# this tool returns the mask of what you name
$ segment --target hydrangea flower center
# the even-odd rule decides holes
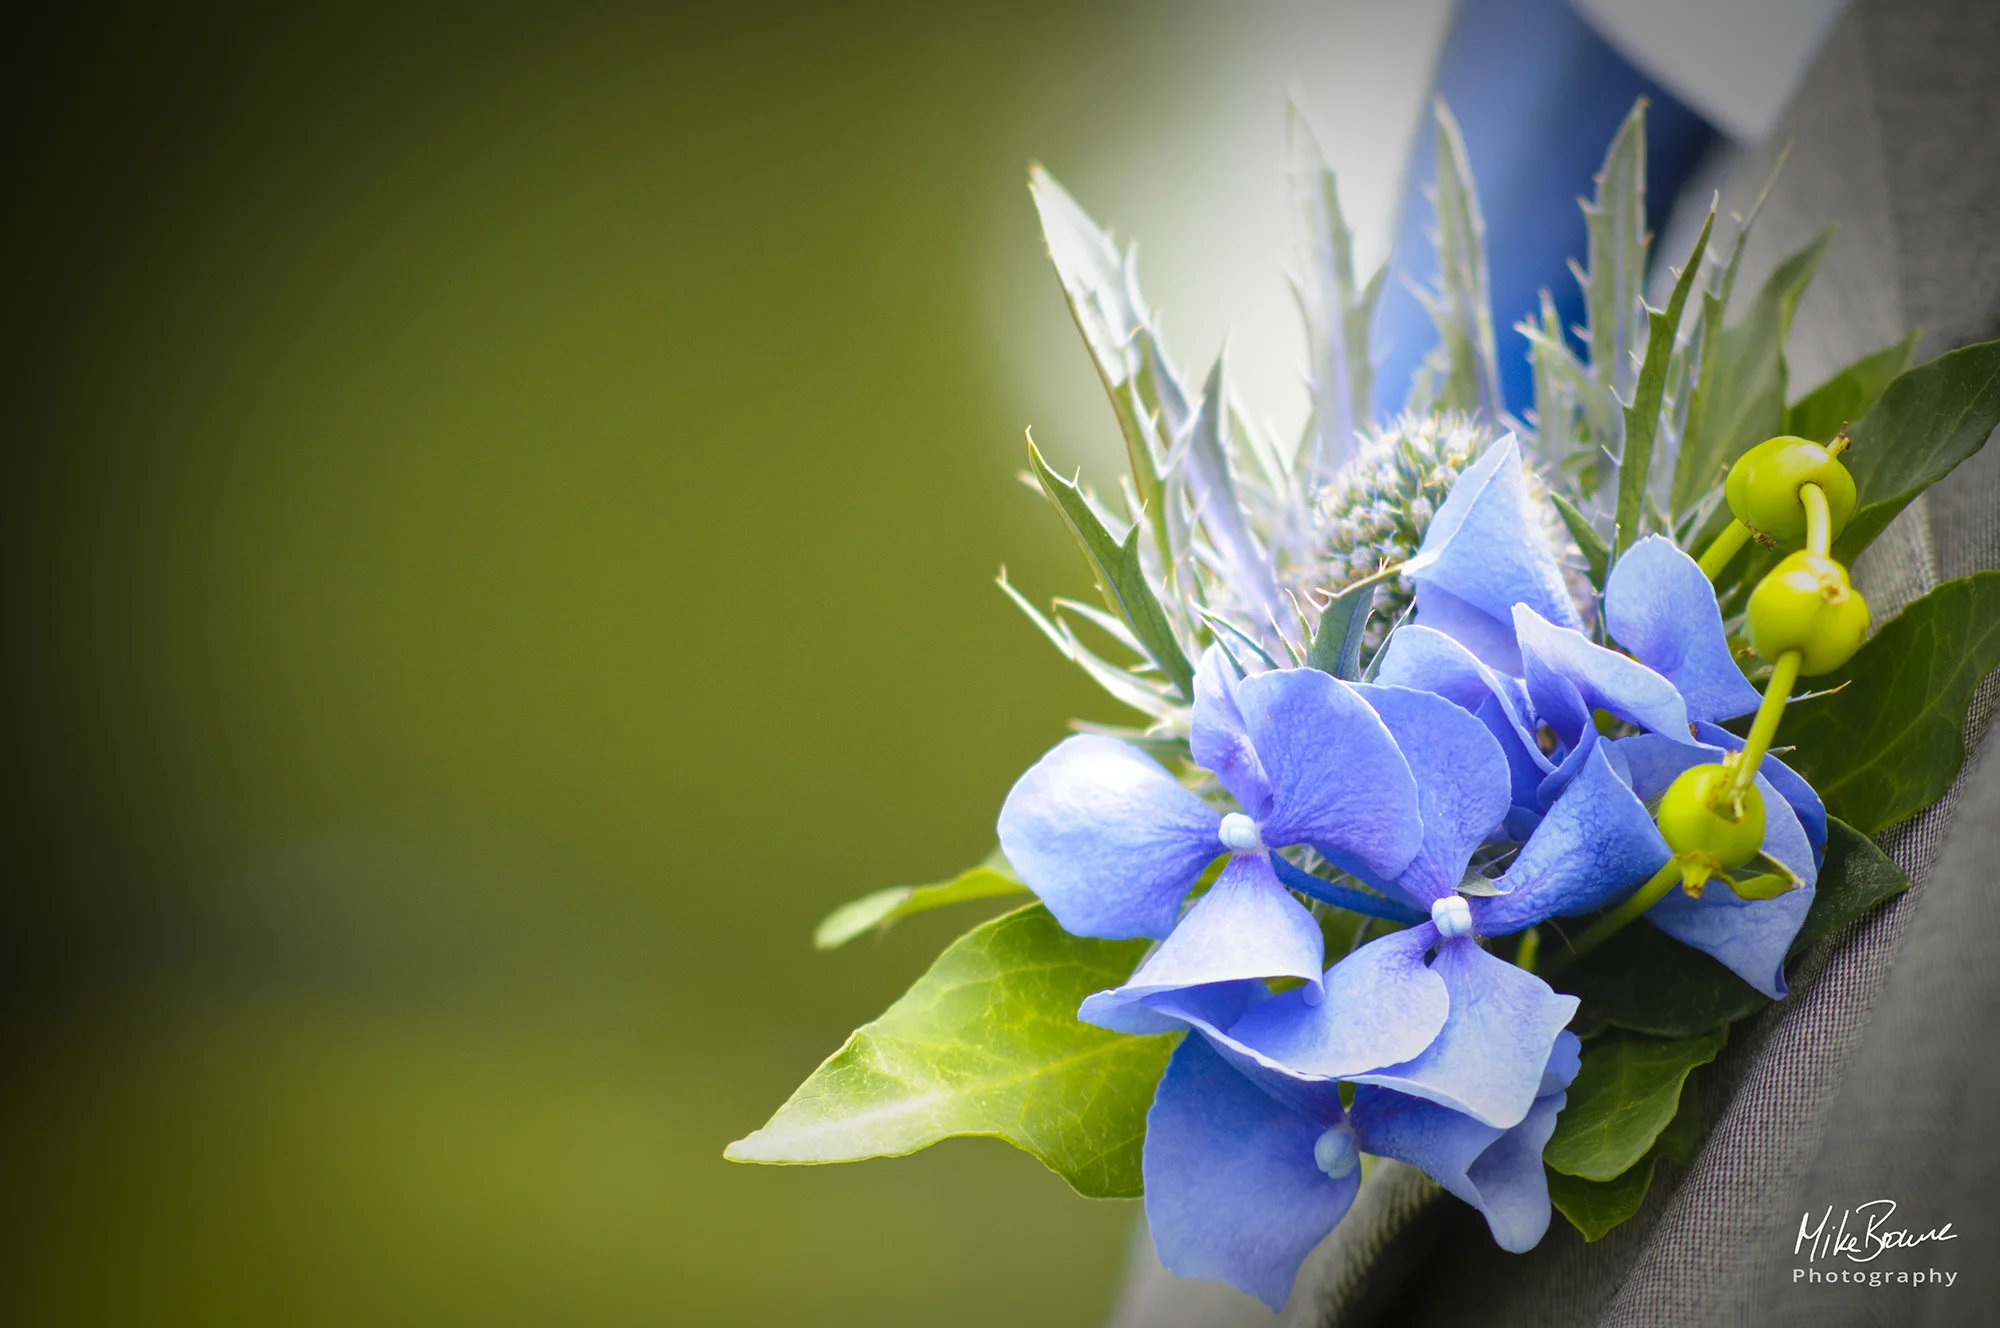
[[[1470,935],[1473,929],[1471,912],[1468,902],[1456,893],[1435,901],[1431,907],[1431,918],[1440,935],[1445,938],[1454,938]]]
[[[1332,1179],[1343,1179],[1353,1174],[1359,1165],[1359,1150],[1353,1134],[1344,1125],[1326,1129],[1316,1141],[1313,1150],[1314,1160],[1319,1169]]]
[[[1218,830],[1218,838],[1225,848],[1235,852],[1251,852],[1264,851],[1267,847],[1262,840],[1256,823],[1248,816],[1242,813],[1229,813],[1223,817]]]

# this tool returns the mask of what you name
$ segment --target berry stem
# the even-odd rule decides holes
[[[1734,789],[1739,793],[1751,787],[1761,761],[1776,734],[1791,688],[1797,681],[1804,657],[1801,651],[1789,650],[1779,656],[1744,746],[1737,755]]]
[[[1806,483],[1799,487],[1799,496],[1805,510],[1807,527],[1806,547],[1810,552],[1823,557],[1828,556],[1831,536],[1829,507],[1824,491],[1818,484]]]
[[[1587,954],[1642,915],[1680,882],[1682,875],[1682,865],[1679,857],[1670,857],[1662,867],[1614,911],[1601,918],[1577,938],[1562,966],[1567,967],[1567,961]]]
[[[1715,538],[1697,562],[1700,568],[1711,581],[1715,580],[1734,556],[1750,538],[1749,528],[1740,520],[1733,519]]]

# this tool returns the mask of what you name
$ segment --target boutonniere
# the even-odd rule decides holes
[[[1706,1128],[1690,1080],[1723,1048],[1730,1024],[1782,998],[1799,954],[1909,884],[1870,838],[1938,800],[1959,770],[1971,691],[2000,660],[2000,572],[1952,580],[1882,622],[1849,577],[1855,559],[1913,499],[1977,450],[2000,421],[2000,342],[1968,346],[1911,367],[1912,336],[1789,401],[1783,345],[1825,238],[1785,261],[1726,325],[1750,216],[1704,225],[1661,310],[1644,302],[1643,103],[1612,142],[1590,214],[1581,353],[1547,299],[1529,324],[1536,407],[1518,420],[1501,408],[1478,198],[1450,112],[1438,106],[1436,346],[1397,417],[1371,425],[1368,327],[1383,276],[1357,282],[1333,176],[1295,115],[1313,416],[1290,446],[1268,436],[1231,394],[1220,360],[1198,385],[1178,368],[1141,293],[1134,261],[1044,172],[1031,178],[1051,257],[1121,428],[1131,474],[1116,502],[1084,490],[1028,442],[1028,468],[1096,577],[1102,605],[1056,600],[1046,612],[999,578],[1037,630],[1138,719],[1126,727],[1083,725],[1021,775],[997,813],[997,851],[959,877],[855,900],[820,924],[828,948],[927,908],[1017,892],[1033,900],[967,932],[880,1018],[856,1031],[763,1127],[727,1149],[737,1162],[820,1163],[905,1154],[953,1135],[997,1135],[1033,1154],[1087,1197],[1140,1197],[1163,1264],[1283,1304],[1305,1255],[1343,1219],[1374,1157],[1406,1162],[1482,1213],[1501,1248],[1533,1248],[1558,1210],[1591,1240],[1637,1211],[1659,1157],[1688,1161]]]

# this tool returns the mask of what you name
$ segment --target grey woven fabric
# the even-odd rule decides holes
[[[1311,1257],[1280,1323],[1545,1325],[1868,1324],[2000,1322],[2000,1269],[1985,1253],[2000,1223],[2000,1081],[2000,956],[2000,758],[1972,762],[1944,801],[1881,839],[1917,888],[1810,954],[1788,1000],[1741,1024],[1703,1084],[1712,1131],[1691,1168],[1663,1166],[1641,1213],[1594,1245],[1557,1219],[1541,1246],[1524,1257],[1497,1252],[1476,1213],[1384,1167],[1369,1178],[1355,1212]],[[1668,253],[1685,252],[1715,187],[1726,211],[1746,209],[1789,141],[1793,148],[1746,252],[1738,298],[1831,222],[1840,225],[1797,320],[1790,349],[1795,392],[1918,325],[1926,332],[1919,356],[2000,334],[2000,7],[1987,0],[1859,0],[1843,17],[1766,149],[1719,158],[1706,181],[1691,186],[1661,240]],[[1853,569],[1880,622],[1941,581],[2000,565],[2000,447],[1994,445],[1909,509]],[[1794,1245],[1804,1212],[1842,1211],[1878,1197],[1899,1202],[1897,1225],[1929,1228],[1950,1220],[1962,1238],[1921,1252],[1885,1256],[1873,1267],[1953,1269],[1958,1284],[1921,1291],[1793,1282]],[[1171,1280],[1141,1243],[1116,1324],[1272,1324],[1270,1312],[1228,1289]],[[1994,706],[1996,678],[1987,679],[1968,718],[1967,750],[1977,751]]]

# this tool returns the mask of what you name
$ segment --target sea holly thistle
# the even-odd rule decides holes
[[[1020,777],[998,815],[999,852],[957,878],[867,895],[822,922],[816,941],[828,948],[927,908],[1030,891],[1036,901],[974,928],[727,1156],[743,1162],[814,1163],[903,1154],[954,1134],[995,1134],[1036,1155],[1087,1196],[1143,1198],[1165,1266],[1283,1303],[1304,1258],[1354,1203],[1364,1154],[1402,1159],[1481,1212],[1502,1249],[1532,1248],[1557,1210],[1593,1241],[1638,1210],[1663,1160],[1690,1161],[1706,1128],[1693,1084],[1737,1021],[1784,997],[1798,957],[1909,884],[1869,837],[1930,806],[1957,775],[1972,690],[2000,661],[2000,572],[1950,582],[1878,624],[1845,569],[1910,503],[1978,449],[2000,422],[2000,342],[1963,347],[1911,368],[1912,336],[1795,395],[1783,346],[1825,242],[1793,254],[1733,311],[1744,242],[1758,212],[1703,227],[1659,310],[1645,303],[1644,103],[1620,125],[1586,206],[1585,326],[1561,328],[1548,293],[1521,331],[1536,375],[1528,419],[1503,415],[1479,200],[1458,128],[1438,105],[1437,283],[1425,296],[1440,339],[1395,418],[1371,422],[1368,326],[1383,277],[1359,283],[1334,177],[1296,109],[1289,124],[1303,257],[1295,273],[1313,405],[1302,437],[1281,446],[1234,397],[1220,359],[1199,380],[1183,376],[1142,293],[1134,260],[1039,166],[1029,181],[1061,287],[1108,397],[1131,471],[1113,502],[1088,491],[1029,442],[1029,472],[1084,556],[1103,599],[1038,607],[1001,575],[1000,587],[1057,648],[1143,723],[1083,726]]]

